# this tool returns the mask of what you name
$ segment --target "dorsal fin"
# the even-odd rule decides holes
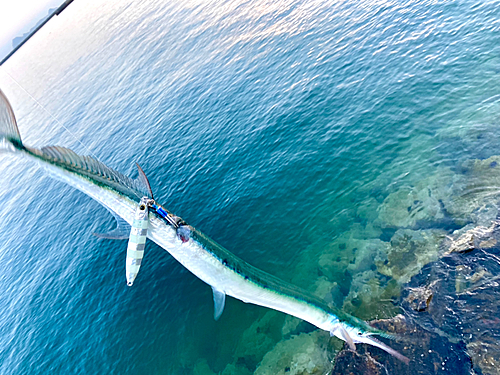
[[[144,176],[136,179],[130,178],[116,171],[90,156],[80,156],[70,149],[59,146],[49,146],[39,149],[29,148],[30,151],[50,162],[66,169],[87,177],[95,181],[112,187],[124,194],[132,198],[141,198],[145,196],[151,197],[151,192],[149,186],[144,184]]]
[[[137,162],[136,165],[137,166],[139,175],[138,180],[143,184],[143,188],[147,191],[149,192],[149,198],[154,199],[153,193],[150,185],[146,175],[145,174],[143,170]]]

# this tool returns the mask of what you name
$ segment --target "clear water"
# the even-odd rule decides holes
[[[465,159],[484,159],[499,153],[500,5],[498,1],[353,2],[323,1],[272,2],[260,1],[177,2],[115,1],[75,2],[43,29],[0,69],[0,86],[12,102],[24,142],[32,146],[63,145],[81,153],[92,153],[113,168],[135,177],[134,162],[141,163],[161,203],[249,263],[314,292],[321,255],[334,241],[360,227],[362,238],[385,236],[368,230],[377,226],[379,207],[388,195],[447,168],[455,172]],[[216,374],[238,360],[236,353],[256,344],[242,342],[242,333],[268,310],[230,299],[220,321],[213,322],[211,290],[152,242],[147,245],[143,267],[132,289],[127,287],[124,274],[125,242],[97,240],[91,233],[113,227],[112,217],[91,199],[48,177],[27,162],[1,155],[0,298],[0,374],[50,373],[153,374],[190,373],[202,358]],[[365,319],[392,315],[398,310],[390,303],[375,300],[367,309],[352,312]],[[349,291],[354,275],[348,272],[326,276]],[[15,79],[48,110],[41,109],[6,73]]]

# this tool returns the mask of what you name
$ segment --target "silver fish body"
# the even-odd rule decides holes
[[[408,364],[409,359],[371,336],[375,334],[387,335],[370,327],[367,323],[326,304],[321,300],[300,289],[254,267],[240,259],[193,227],[185,224],[178,228],[173,223],[171,214],[158,204],[162,211],[169,215],[161,215],[156,210],[149,210],[148,214],[149,220],[147,237],[169,252],[172,256],[197,277],[213,288],[216,320],[223,311],[226,294],[245,302],[263,306],[289,314],[304,320],[347,342],[352,349],[358,343],[366,343],[382,349]],[[133,227],[138,201],[144,197],[153,198],[149,185],[145,186],[143,172],[139,169],[139,179],[131,179],[88,156],[81,156],[66,148],[55,146],[45,147],[41,149],[31,148],[23,145],[11,106],[0,90],[0,151],[12,152],[37,162],[55,178],[68,184],[88,195]]]

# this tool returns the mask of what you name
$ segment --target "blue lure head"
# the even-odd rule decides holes
[[[153,193],[148,180],[144,172],[140,166],[136,163],[138,169],[139,175],[139,181],[146,192],[147,190],[148,196],[141,199],[141,205],[152,208],[155,212],[177,230],[177,234],[179,238],[183,242],[189,241],[191,231],[187,225],[179,218],[170,214],[162,207],[155,202],[153,195]]]
[[[177,223],[166,210],[162,207],[156,204],[154,200],[152,200],[149,205],[157,214],[168,222],[168,223],[176,228],[180,227]]]
[[[178,237],[183,243],[188,242],[191,236],[191,231],[190,227],[183,222],[183,220],[178,217],[174,216],[170,214],[164,209],[151,200],[149,205],[158,215],[164,219],[171,225],[176,229],[176,233]]]

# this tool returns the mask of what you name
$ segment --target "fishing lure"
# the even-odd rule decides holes
[[[191,235],[191,231],[188,226],[182,219],[178,217],[168,213],[164,208],[159,205],[152,199],[150,202],[150,207],[154,209],[157,214],[163,218],[172,226],[176,229],[176,233],[179,239],[184,243],[188,241]]]
[[[143,258],[149,223],[149,208],[151,208],[160,216],[176,229],[177,235],[182,242],[188,242],[190,235],[190,231],[189,226],[185,225],[181,219],[169,213],[162,207],[155,202],[154,199],[147,197],[143,197],[140,201],[135,213],[131,228],[127,250],[126,265],[126,271],[127,285],[132,286],[139,271]],[[152,197],[152,192],[149,186],[149,182],[146,183],[149,189],[150,195]],[[143,170],[138,166],[140,171]]]
[[[129,239],[127,250],[126,265],[126,271],[127,285],[131,287],[139,271],[143,258],[149,222],[149,211],[148,204],[149,198],[143,196],[136,210],[131,229]]]

